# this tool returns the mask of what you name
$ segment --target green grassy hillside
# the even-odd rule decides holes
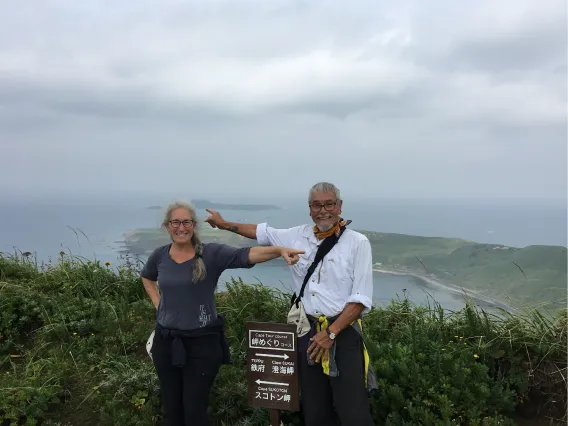
[[[134,230],[126,232],[124,242],[126,250],[132,254],[141,256],[150,254],[156,248],[160,246],[171,242],[169,235],[163,228],[139,228]],[[211,228],[210,226],[202,226],[200,230],[200,236],[203,242],[217,242],[239,247],[250,246],[255,245],[255,241],[242,237],[233,233]]]
[[[152,426],[160,424],[160,392],[154,368],[145,350],[145,343],[154,326],[155,310],[145,293],[136,270],[69,257],[64,254],[54,263],[38,268],[33,259],[0,257],[0,426]],[[422,425],[513,426],[518,419],[527,419],[530,425],[566,425],[567,329],[566,309],[553,317],[546,317],[530,309],[521,314],[494,316],[479,311],[470,305],[460,312],[449,314],[438,307],[427,308],[414,306],[406,299],[384,308],[374,308],[364,320],[365,339],[379,383],[379,391],[370,397],[375,425]],[[247,321],[285,322],[289,296],[275,289],[235,280],[227,284],[227,291],[216,295],[218,311],[226,315],[233,364],[223,366],[214,384],[210,406],[211,426],[267,426],[267,410],[250,408],[247,403],[245,325]],[[300,426],[299,414],[284,412],[284,426]]]
[[[511,302],[515,305],[527,303],[532,305],[541,303],[552,310],[564,307],[566,303],[567,265],[567,248],[558,246],[531,246],[524,248],[507,247],[502,245],[482,244],[460,239],[415,236],[399,234],[360,231],[368,237],[372,245],[373,259],[377,267],[394,271],[428,275],[442,282],[478,292],[504,302]],[[127,232],[125,240],[126,250],[137,255],[147,255],[155,248],[170,241],[168,234],[163,229],[149,228],[142,228]],[[257,243],[232,233],[203,226],[200,231],[203,242],[219,242],[237,246],[251,246]]]
[[[565,307],[566,299],[567,269],[567,248],[558,246],[531,246],[524,248],[517,248],[491,244],[481,244],[465,240],[402,235],[360,231],[369,237],[372,245],[374,262],[381,264],[380,268],[430,275],[443,282],[474,290],[501,300],[511,299],[516,302],[541,303],[558,307]]]

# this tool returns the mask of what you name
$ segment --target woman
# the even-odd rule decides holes
[[[141,272],[142,280],[147,293],[157,310],[157,322],[151,352],[161,388],[164,421],[167,426],[197,426],[208,425],[207,410],[211,387],[221,365],[229,362],[229,347],[224,335],[223,316],[217,316],[214,293],[220,275],[227,269],[250,268],[256,264],[282,256],[290,264],[296,263],[303,251],[279,247],[267,247],[237,248],[215,243],[203,244],[199,238],[195,210],[189,203],[176,202],[168,206],[163,224],[172,238],[172,243],[157,248],[149,257]],[[158,280],[161,294],[158,290]]]

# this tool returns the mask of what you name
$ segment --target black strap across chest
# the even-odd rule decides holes
[[[335,234],[325,238],[319,246],[314,260],[308,269],[301,288],[299,295],[297,296],[294,294],[292,298],[292,304],[296,304],[296,307],[298,307],[299,302],[303,296],[306,285],[318,264],[331,250],[338,241],[340,237],[346,229],[344,226],[340,228],[339,237]]]

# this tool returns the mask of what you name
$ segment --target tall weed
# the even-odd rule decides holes
[[[145,294],[136,270],[130,265],[119,267],[69,256],[62,253],[54,264],[39,265],[29,256],[0,256],[0,425],[72,424],[93,425],[158,425],[161,417],[159,388],[153,366],[145,350],[146,340],[153,328],[155,310]],[[364,336],[379,382],[379,391],[371,397],[373,414],[378,425],[422,424],[427,425],[508,425],[514,416],[566,419],[566,383],[567,311],[554,315],[535,310],[495,315],[482,310],[471,303],[459,312],[449,312],[433,301],[427,307],[415,306],[405,297],[384,308],[375,308],[364,319]],[[247,321],[285,322],[289,295],[278,290],[233,279],[216,295],[218,311],[226,316],[233,364],[222,367],[211,395],[210,413],[214,425],[267,425],[267,411],[247,405],[245,325]],[[299,413],[283,413],[285,425],[300,425]]]

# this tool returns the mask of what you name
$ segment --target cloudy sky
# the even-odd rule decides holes
[[[97,192],[124,189],[153,192],[167,189],[198,194],[303,194],[315,181],[332,180],[346,193],[359,196],[529,198],[566,198],[566,147],[567,89],[566,4],[564,0],[397,1],[329,0],[111,0],[90,1],[46,0],[11,2],[0,0],[0,192]]]

